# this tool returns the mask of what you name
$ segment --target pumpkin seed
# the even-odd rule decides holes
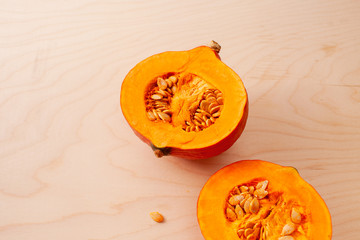
[[[148,111],[147,113],[148,119],[152,121],[156,120],[156,118],[154,114],[152,113],[154,112]]]
[[[171,77],[167,78],[175,84],[177,83],[178,79],[176,76],[169,76]]]
[[[158,212],[151,212],[150,215],[151,218],[155,221],[159,223],[163,222],[164,220],[164,219],[163,215]]]
[[[230,208],[227,208],[226,211],[226,216],[228,220],[232,222],[236,220],[236,215],[234,211]]]
[[[161,120],[168,122],[171,120],[171,117],[167,114],[163,112],[158,112],[158,116],[159,116]]]
[[[239,229],[237,232],[237,233],[240,238],[244,235],[244,231],[246,230],[242,229]]]
[[[243,192],[248,192],[248,187],[246,186],[242,186],[241,185],[240,190],[243,194]]]
[[[211,115],[216,118],[220,116],[220,112],[217,112],[213,114]]]
[[[216,102],[212,102],[211,104],[210,102],[209,109],[211,109],[212,109],[217,106],[220,105]],[[210,114],[211,114],[211,110],[210,110]]]
[[[230,196],[229,203],[232,205],[236,205],[240,203],[240,201],[241,201],[245,198],[241,195],[235,195],[231,197]]]
[[[156,118],[157,119],[159,119],[160,118],[157,111],[154,109],[153,108],[152,112]]]
[[[224,103],[224,99],[221,97],[217,97],[217,100],[218,104],[223,105]]]
[[[247,237],[247,240],[256,240],[256,236],[252,233],[253,234],[249,234]]]
[[[255,225],[255,223],[253,222],[248,222],[245,226],[245,228],[253,228]]]
[[[163,96],[159,94],[154,94],[150,97],[155,100],[159,100],[163,98]]]
[[[283,237],[279,237],[278,240],[296,240],[291,236],[281,236]]]
[[[250,194],[253,194],[254,192],[254,186],[250,186],[248,191],[249,191]]]
[[[265,190],[267,188],[268,184],[268,180],[263,181],[260,182],[256,185],[256,189],[261,189]]]
[[[236,216],[237,214],[237,219],[241,219],[244,215],[244,212],[240,205],[236,205],[235,210]]]
[[[253,198],[251,197],[249,197],[246,201],[244,205],[244,209],[246,213],[250,213],[250,205]]]
[[[249,208],[250,212],[256,214],[259,210],[259,202],[257,198],[253,198],[250,204]]]
[[[268,192],[262,188],[258,189],[254,191],[254,196],[258,198],[258,199],[262,199],[268,195]]]
[[[172,89],[171,88],[173,84],[173,82],[171,80],[167,79],[165,81],[167,85],[168,89]]]
[[[168,87],[166,81],[164,79],[159,77],[157,80],[157,84],[159,88],[159,89],[164,90]]]
[[[253,229],[252,228],[248,228],[246,229],[245,229],[244,233],[245,237],[247,237],[251,234],[253,233]]]
[[[295,231],[295,224],[291,222],[288,223],[283,227],[281,235],[289,235]]]
[[[293,223],[295,223],[299,224],[301,221],[301,214],[294,208],[292,208],[291,213],[291,219]]]

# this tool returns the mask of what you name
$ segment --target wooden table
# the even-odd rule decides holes
[[[216,171],[227,164],[244,159],[259,159],[296,167],[304,179],[314,186],[328,205],[333,220],[333,239],[359,240],[360,219],[360,1],[237,1],[164,1],[59,1],[18,1],[2,0],[0,6],[0,240],[96,239],[101,240],[194,240],[203,239],[196,220],[196,205],[198,194],[206,180]],[[159,159],[135,136],[123,117],[119,104],[120,86],[127,72],[137,63],[150,55],[169,50],[186,50],[207,43],[213,39],[221,43],[221,59],[241,76],[248,91],[250,103],[248,123],[242,136],[228,151],[211,159],[192,161],[168,157]],[[161,224],[154,223],[149,216],[150,211],[160,211],[167,220]]]

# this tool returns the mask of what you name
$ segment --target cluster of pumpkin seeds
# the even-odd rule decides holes
[[[178,78],[175,76],[170,76],[169,78],[165,79],[161,77],[157,78],[156,86],[151,90],[145,98],[146,110],[148,119],[152,121],[157,121],[159,120],[167,122],[171,122],[172,111],[170,109],[171,98],[177,90],[177,86]]]
[[[171,123],[173,112],[171,108],[171,100],[178,91],[181,86],[179,86],[179,76],[173,75],[167,77],[158,77],[155,84],[145,96],[145,101],[147,116],[150,121],[161,121]],[[216,119],[220,117],[221,111],[223,107],[224,101],[222,92],[220,90],[212,88],[208,88],[203,93],[197,109],[190,114],[190,120],[184,121],[182,129],[187,132],[196,132],[201,131],[215,123]]]
[[[225,210],[225,215],[228,221],[234,222],[239,220],[240,224],[238,226],[237,234],[241,240],[265,240],[269,239],[288,240],[296,240],[292,235],[296,230],[304,233],[300,225],[302,221],[302,216],[298,209],[294,207],[291,209],[289,219],[285,222],[287,222],[282,228],[281,234],[276,238],[273,236],[269,236],[269,234],[272,230],[265,220],[270,215],[271,209],[268,208],[260,214],[259,211],[262,208],[261,203],[266,203],[269,196],[267,189],[269,183],[267,179],[256,183],[237,186],[231,191],[227,199]]]
[[[207,89],[203,95],[198,107],[194,113],[191,117],[191,121],[186,121],[185,124],[187,125],[182,128],[187,132],[194,131],[198,132],[210,126],[215,123],[216,119],[220,117],[221,111],[223,107],[224,101],[222,92],[217,89]]]

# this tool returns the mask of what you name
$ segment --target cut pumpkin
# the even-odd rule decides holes
[[[206,240],[296,240],[330,240],[332,233],[331,217],[326,204],[313,187],[302,179],[296,169],[292,167],[285,167],[261,160],[245,160],[228,165],[214,174],[207,182],[202,189],[198,200],[197,209],[198,220],[201,231]]]
[[[241,134],[245,126],[248,113],[248,100],[245,88],[239,76],[221,61],[218,55],[219,47],[214,41],[212,47],[202,46],[186,51],[180,51],[166,52],[154,55],[137,64],[128,74],[122,83],[120,100],[122,111],[127,121],[137,136],[152,147],[157,156],[171,155],[191,159],[198,159],[211,157],[219,154],[231,147]]]

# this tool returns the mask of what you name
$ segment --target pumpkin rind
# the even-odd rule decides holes
[[[197,206],[197,212],[199,225],[203,235],[206,240],[239,240],[236,230],[234,226],[239,223],[233,223],[227,220],[224,216],[224,206],[226,203],[226,197],[234,186],[247,182],[257,178],[266,178],[272,186],[272,191],[284,192],[284,198],[294,198],[307,209],[306,220],[309,227],[307,230],[308,238],[300,238],[303,239],[319,239],[323,240],[327,239],[331,239],[332,231],[331,218],[327,207],[324,201],[312,186],[302,179],[295,168],[289,167],[285,167],[261,160],[244,160],[229,165],[216,172],[206,183],[200,193]]]
[[[144,60],[135,66],[128,74],[124,80],[122,85],[120,102],[123,113],[127,121],[137,136],[152,147],[159,156],[169,154],[175,156],[191,159],[207,158],[217,155],[226,150],[236,141],[241,134],[245,126],[248,114],[248,102],[246,90],[239,76],[219,59],[217,52],[207,46],[202,46],[188,51],[166,52],[154,55]],[[213,125],[206,129],[200,132],[185,132],[179,127],[163,122],[152,122],[147,119],[144,100],[144,94],[148,88],[150,80],[167,73],[180,73],[194,74],[212,85],[223,92],[225,100],[221,115]]]

